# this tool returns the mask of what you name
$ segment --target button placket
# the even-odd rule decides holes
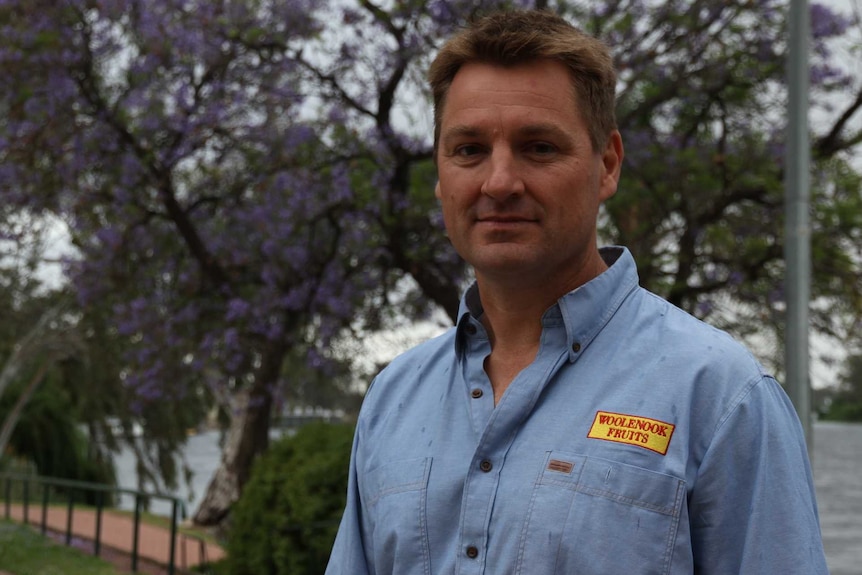
[[[499,497],[501,475],[505,475],[504,465],[506,454],[516,435],[512,433],[513,426],[518,425],[531,410],[533,394],[522,393],[513,395],[494,407],[487,375],[484,370],[483,360],[491,350],[487,338],[468,337],[464,339],[471,353],[466,356],[468,364],[464,371],[468,404],[471,415],[478,424],[475,428],[480,440],[476,448],[465,482],[462,503],[461,527],[459,540],[461,551],[458,574],[477,575],[484,569],[489,555],[496,555],[497,549],[492,542],[490,523],[494,506],[502,501]],[[523,388],[536,391],[545,386],[573,352],[572,343],[566,341],[567,335],[561,324],[543,335],[543,345],[552,352],[538,355],[535,361],[518,376]]]

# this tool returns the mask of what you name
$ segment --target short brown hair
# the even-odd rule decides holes
[[[447,94],[453,80],[461,66],[469,62],[481,62],[509,66],[525,63],[533,60],[548,59],[559,61],[569,69],[577,105],[581,106],[594,151],[599,152],[604,148],[609,134],[616,128],[615,107],[616,76],[609,48],[601,41],[571,25],[559,15],[546,10],[519,10],[497,12],[475,20],[445,43],[430,66],[428,77],[433,94],[435,130],[434,135],[435,158],[440,135],[442,116]]]

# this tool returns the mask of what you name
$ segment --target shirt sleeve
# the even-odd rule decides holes
[[[327,575],[371,575],[375,572],[366,559],[362,521],[362,504],[359,492],[357,472],[357,456],[359,440],[359,426],[354,436],[350,462],[347,498],[346,505],[325,573]]]
[[[706,575],[756,573],[760,574],[807,575],[828,574],[823,548],[811,471],[801,425],[790,401],[778,383],[770,377],[764,377],[748,389],[720,422],[699,469],[689,504],[695,572]]]

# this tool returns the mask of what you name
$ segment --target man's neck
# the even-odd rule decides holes
[[[485,360],[485,369],[494,390],[496,404],[513,379],[535,359],[539,347],[542,331],[542,318],[546,311],[564,295],[602,273],[608,267],[599,257],[570,277],[545,278],[541,281],[530,281],[529,273],[520,277],[492,278],[483,275],[477,271],[477,284],[483,312],[481,319],[490,339],[491,353]]]
[[[501,293],[493,289],[483,290],[480,282],[479,289],[483,307],[482,321],[488,333],[492,351],[485,361],[484,367],[494,391],[495,405],[499,402],[512,380],[535,359],[539,346],[542,329],[542,317],[545,311],[556,300],[548,301],[547,293],[542,297],[522,291],[514,293],[505,290]]]
[[[558,299],[545,293],[530,294],[529,290],[521,289],[516,291],[495,289],[495,285],[484,285],[479,281],[479,292],[483,310],[482,321],[489,335],[494,350],[499,346],[509,350],[521,345],[529,346],[538,341],[541,333],[541,318],[545,311]]]
[[[477,287],[483,311],[482,321],[489,335],[493,350],[499,345],[511,350],[520,345],[537,345],[541,334],[541,319],[545,312],[566,294],[595,278],[607,269],[607,265],[597,251],[588,261],[574,269],[563,271],[551,277],[541,277],[528,273],[494,276],[476,271]]]

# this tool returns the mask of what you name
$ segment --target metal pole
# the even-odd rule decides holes
[[[811,421],[809,367],[809,342],[808,335],[811,263],[809,212],[810,194],[810,156],[808,112],[810,19],[807,0],[791,0],[789,16],[788,88],[789,102],[785,167],[785,254],[786,266],[785,289],[787,310],[785,340],[785,366],[787,390],[800,418],[810,453],[811,439]]]

